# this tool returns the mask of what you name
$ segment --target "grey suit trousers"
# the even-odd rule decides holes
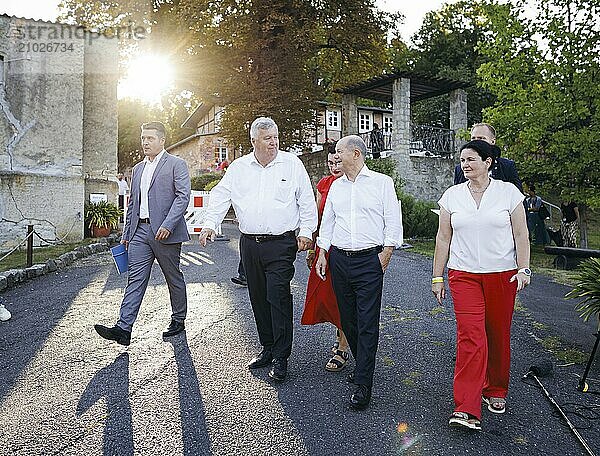
[[[183,275],[180,269],[180,263],[181,243],[166,244],[154,239],[155,235],[149,223],[140,223],[128,245],[128,280],[120,312],[120,317],[117,325],[126,331],[130,331],[137,317],[141,303],[147,287],[154,259],[156,259],[165,277],[169,291],[172,310],[172,319],[181,322],[185,321],[187,310],[187,301],[186,286]]]

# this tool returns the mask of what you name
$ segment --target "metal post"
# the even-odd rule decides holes
[[[27,228],[27,267],[31,267],[33,264],[33,232],[34,226],[32,225],[28,225]]]

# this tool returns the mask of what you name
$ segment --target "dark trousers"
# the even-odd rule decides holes
[[[340,313],[342,328],[356,362],[354,384],[372,385],[379,334],[379,325],[383,280],[383,273],[378,254],[374,252],[363,256],[349,257],[332,247],[330,251],[329,266],[332,282]]]
[[[118,195],[118,207],[119,209],[124,210],[124,195]],[[123,214],[118,221],[123,222],[124,220]]]
[[[239,248],[240,252],[240,260],[238,266],[238,277],[242,277],[245,278],[246,276],[244,269],[243,263],[241,259],[241,237],[240,240]]]
[[[257,242],[250,237],[242,236],[240,243],[241,259],[247,280],[249,294],[260,342],[264,349],[271,350],[274,358],[288,358],[291,353],[293,332],[292,311],[292,296],[290,290],[290,282],[294,274],[294,263],[297,252],[297,241],[294,235],[279,239]]]

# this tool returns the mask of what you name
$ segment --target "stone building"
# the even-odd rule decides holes
[[[342,95],[342,134],[361,134],[360,125],[361,119],[356,99],[363,98],[384,102],[392,106],[392,116],[390,141],[386,147],[395,160],[398,173],[404,182],[404,190],[418,199],[436,201],[448,187],[452,185],[455,162],[455,155],[461,143],[460,132],[467,128],[467,96],[464,89],[470,84],[464,82],[440,78],[435,78],[411,72],[398,72],[373,78],[339,90]],[[444,94],[449,94],[449,129],[411,124],[411,103]],[[369,137],[363,136],[367,142]]]
[[[214,170],[217,165],[225,160],[230,162],[241,155],[240,150],[228,144],[226,139],[220,134],[219,123],[225,108],[215,103],[203,102],[198,106],[182,124],[182,128],[194,129],[195,133],[184,139],[170,146],[166,150],[186,160],[191,176],[196,176]],[[315,113],[315,125],[305,131],[305,138],[307,143],[312,145],[313,150],[320,150],[323,144],[328,141],[335,141],[340,139],[342,130],[342,105],[321,102]],[[383,131],[386,144],[391,141],[392,110],[375,107],[357,106],[356,113],[358,117],[357,127],[359,134],[368,134],[373,128],[374,121]]]
[[[193,134],[166,148],[167,151],[180,157],[187,162],[190,174],[193,177],[215,170],[216,166],[226,160],[230,162],[235,158],[234,154],[235,150],[227,144],[226,140],[220,133],[220,121],[224,108],[214,103],[202,102],[188,117],[180,127],[196,130]]]
[[[84,232],[83,218],[84,204],[92,193],[105,193],[110,201],[117,202],[116,170],[117,166],[117,118],[118,40],[85,31],[81,27],[0,15],[0,249],[6,250],[25,238],[27,224],[33,224],[36,232],[49,241],[65,238],[74,241],[82,239]],[[36,246],[41,239],[35,238]]]

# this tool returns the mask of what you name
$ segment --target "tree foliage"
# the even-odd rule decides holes
[[[459,1],[451,4],[446,4],[438,10],[428,12],[425,16],[422,25],[412,38],[413,43],[407,50],[405,44],[400,41],[392,42],[391,51],[392,66],[402,70],[411,70],[428,76],[453,79],[472,83],[474,85],[466,89],[468,97],[468,111],[467,116],[469,125],[481,121],[481,113],[483,108],[491,105],[493,99],[488,91],[476,86],[476,69],[487,59],[478,51],[478,46],[485,38],[489,30],[486,19],[486,2]],[[418,124],[425,124],[449,128],[449,97],[445,95],[421,101],[414,105],[412,111],[413,120]]]
[[[98,0],[63,0],[66,19],[88,26],[121,26],[129,23],[142,24],[153,30],[148,38],[138,45],[169,54],[178,78],[178,88],[192,91],[199,99],[227,106],[221,125],[222,134],[234,145],[249,146],[247,126],[258,115],[272,116],[280,128],[281,147],[302,146],[308,141],[302,133],[307,126],[315,124],[314,111],[318,106],[317,102],[332,96],[333,89],[381,73],[387,64],[386,37],[389,30],[394,30],[401,16],[382,12],[375,7],[374,0],[132,0],[119,1]]]
[[[189,50],[188,66],[197,70],[193,91],[205,99],[216,97],[227,107],[222,122],[223,134],[235,144],[248,146],[248,124],[259,115],[272,116],[280,128],[280,141],[283,148],[306,145],[302,132],[313,123],[318,101],[326,99],[336,86],[351,83],[381,72],[386,66],[386,34],[389,28],[393,28],[396,18],[376,10],[373,0],[221,0],[213,1],[181,0],[181,10],[194,36],[194,44]]]
[[[558,193],[565,201],[574,200],[585,206],[600,207],[600,170],[597,163],[597,156],[600,145],[599,105],[600,100],[600,5],[597,0],[536,0],[537,14],[533,20],[525,18],[525,3],[495,5],[489,10],[491,33],[481,46],[481,52],[489,59],[479,69],[482,87],[492,92],[497,98],[497,102],[485,111],[486,118],[498,128],[505,147],[511,157],[517,160],[523,179],[536,182],[545,192]]]

